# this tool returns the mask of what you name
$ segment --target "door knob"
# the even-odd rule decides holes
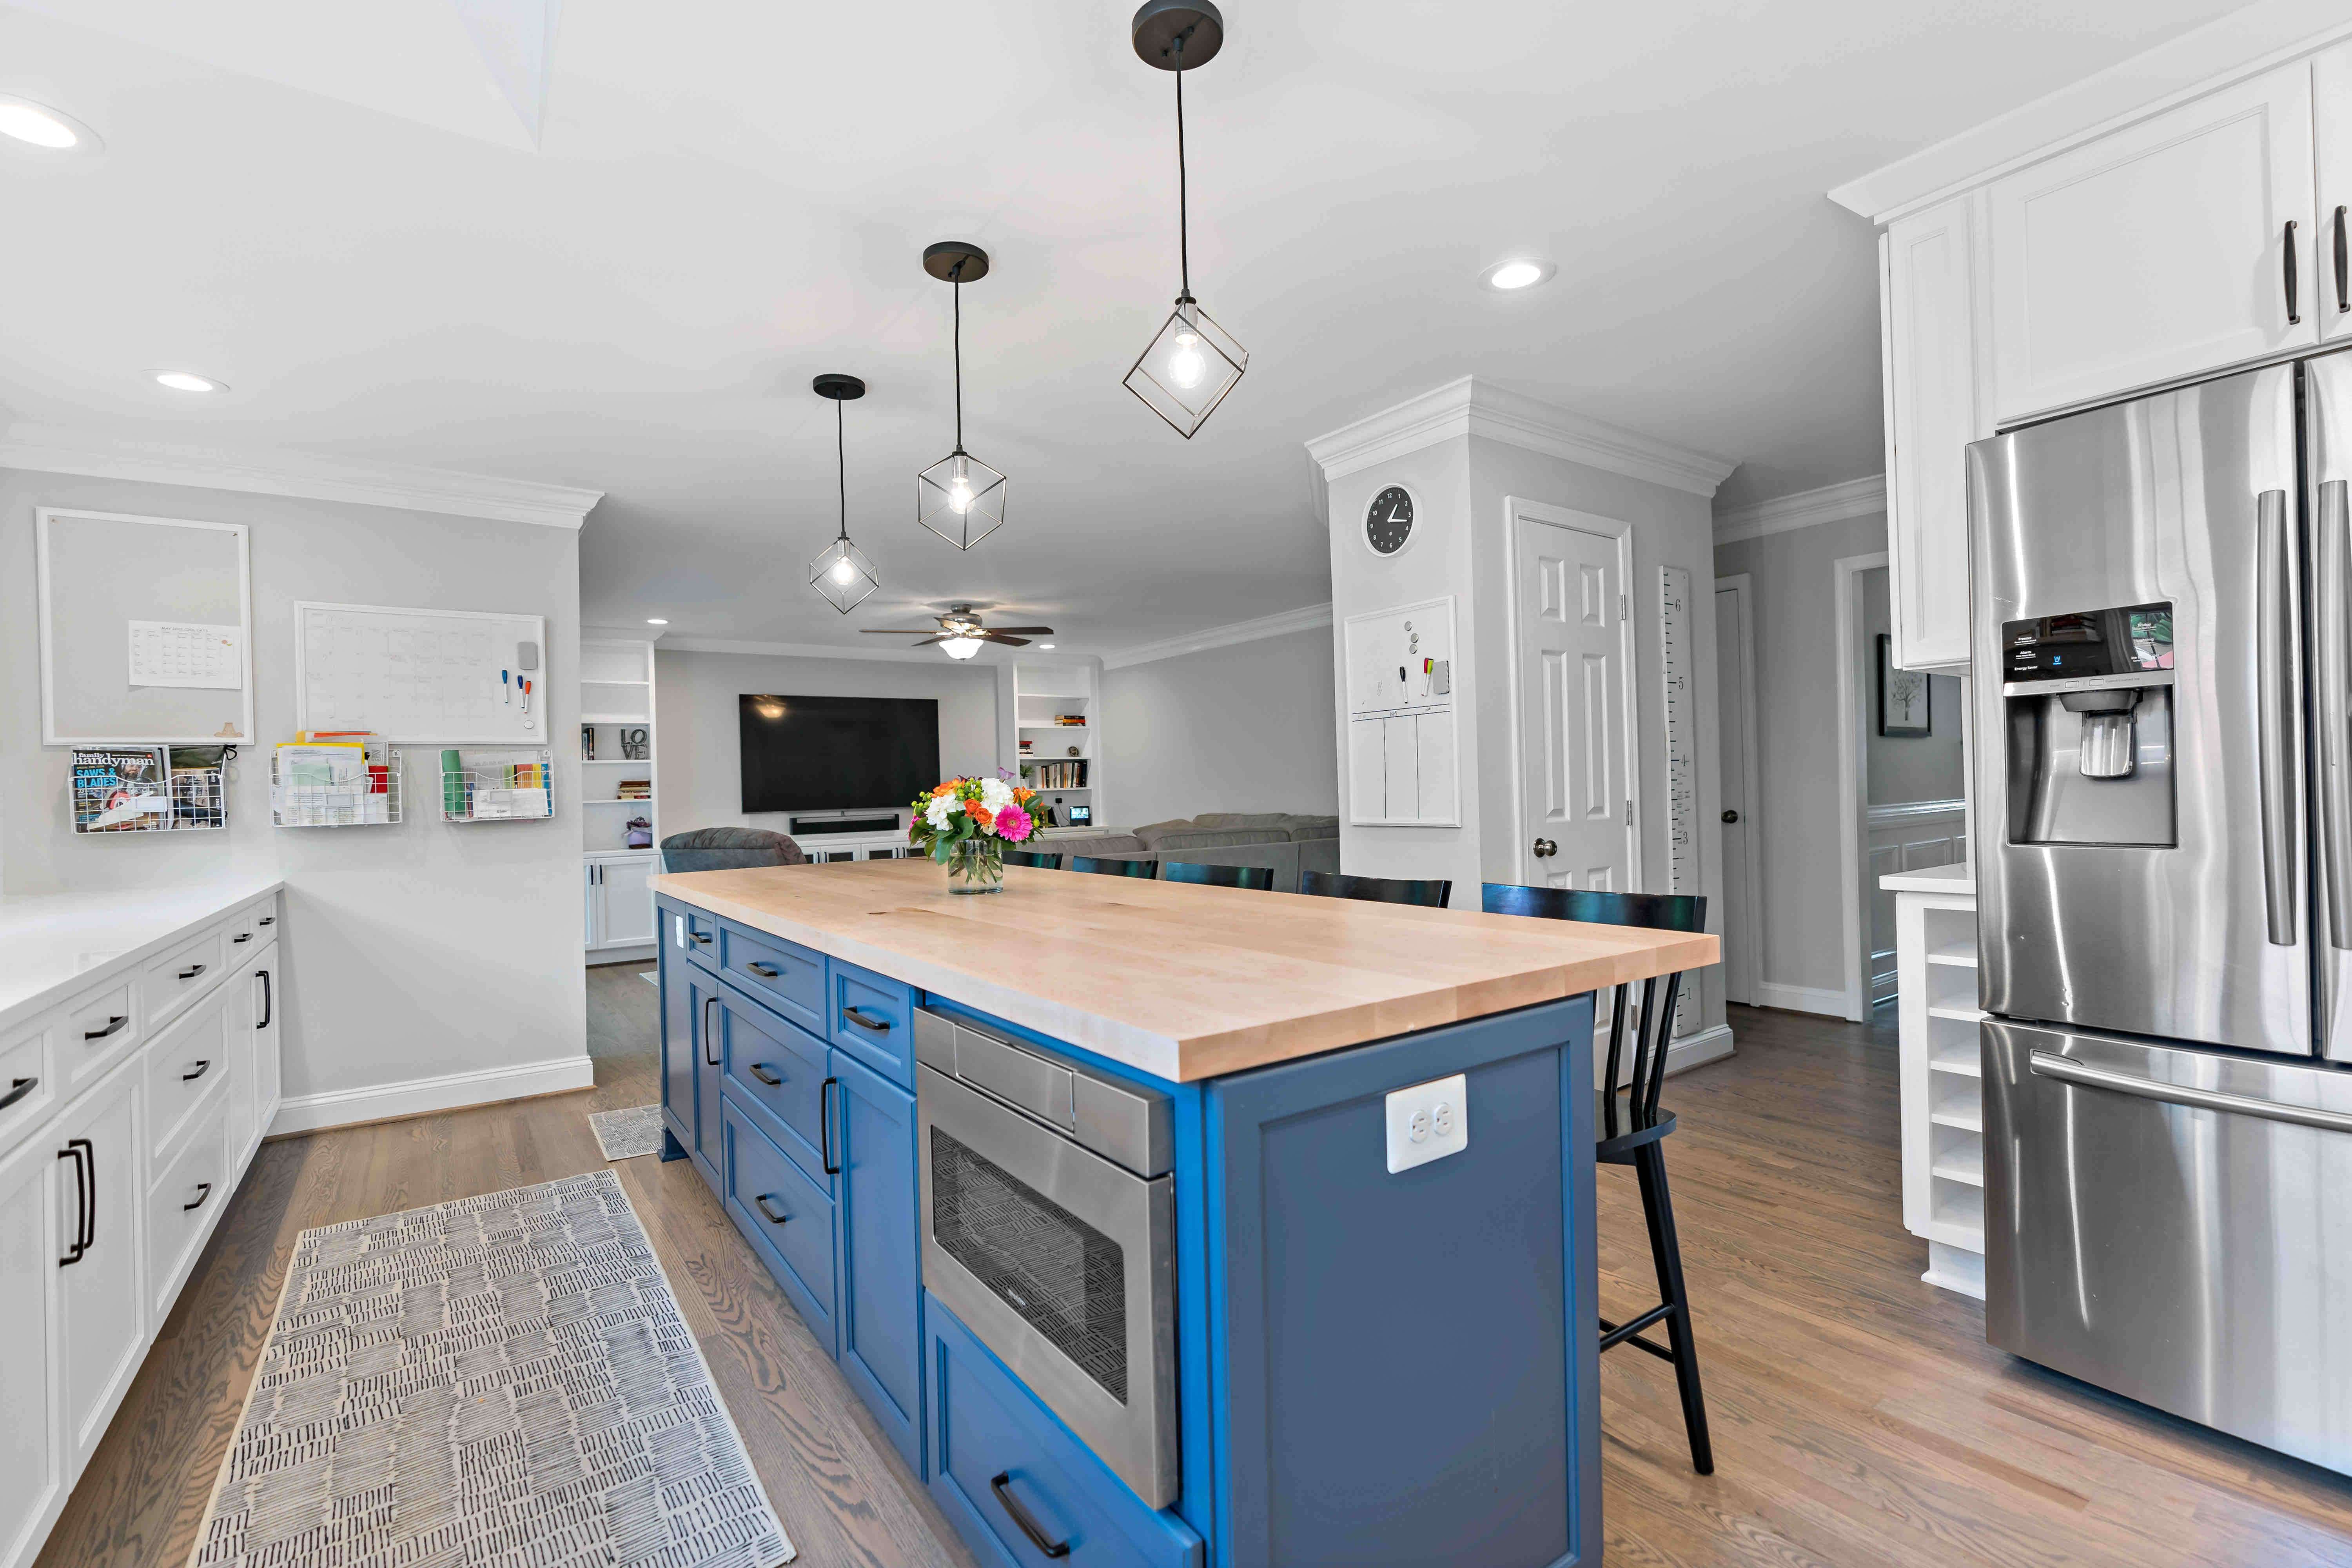
[[[1556,842],[1548,838],[1539,838],[1535,839],[1532,847],[1534,855],[1538,858],[1548,858],[1557,853]]]
[[[1726,809],[1721,814],[1721,823],[1727,825],[1737,824],[1740,819],[1739,813],[1735,809]]]

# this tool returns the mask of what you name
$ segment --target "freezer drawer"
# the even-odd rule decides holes
[[[2342,1331],[2352,1290],[2352,1074],[1989,1018],[1983,1025],[1988,1342],[2061,1372],[2302,1458],[2352,1475],[2352,1336]]]

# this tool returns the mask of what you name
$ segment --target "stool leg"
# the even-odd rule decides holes
[[[1701,1475],[1712,1474],[1714,1468],[1686,1290],[1661,1145],[1654,1142],[1633,1152],[1662,1300],[1675,1309],[1665,1320],[1695,1469]]]

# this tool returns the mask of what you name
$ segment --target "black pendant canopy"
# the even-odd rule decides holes
[[[1204,64],[1221,50],[1223,34],[1223,16],[1210,0],[1148,0],[1133,18],[1131,33],[1136,53],[1149,65],[1174,73],[1179,183],[1180,291],[1171,312],[1128,373],[1123,384],[1182,436],[1190,439],[1242,377],[1248,362],[1247,351],[1202,310],[1190,289],[1188,185],[1184,142],[1182,83],[1185,70]]]
[[[918,523],[961,550],[970,550],[1003,524],[1008,485],[1006,476],[966,452],[963,442],[961,366],[961,287],[988,276],[990,259],[984,250],[970,242],[947,240],[926,247],[922,268],[933,279],[950,282],[954,289],[955,445],[950,453],[918,475]]]
[[[840,531],[837,538],[809,563],[809,580],[812,586],[842,614],[849,613],[878,586],[878,579],[869,560],[850,540],[846,531],[845,420],[842,406],[846,401],[863,398],[867,387],[858,377],[829,372],[813,379],[813,391],[835,402],[836,411],[837,480],[840,497]]]

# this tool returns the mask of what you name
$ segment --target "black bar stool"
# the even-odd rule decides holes
[[[1163,862],[1160,878],[1163,881],[1191,883],[1257,890],[1271,890],[1274,868],[1267,867],[1202,864],[1171,860]]]
[[[1300,889],[1301,894],[1443,908],[1449,902],[1451,879],[1415,880],[1347,875],[1309,870],[1301,872]]]
[[[1099,858],[1074,855],[1069,858],[1066,868],[1075,873],[1087,873],[1119,876],[1150,879],[1157,874],[1157,863],[1152,861]]]
[[[1062,855],[1030,851],[1009,850],[1002,852],[1002,858],[1005,863],[1039,868],[1060,869],[1062,863]]]
[[[1621,1091],[1618,1078],[1625,1038],[1628,984],[1615,986],[1595,1158],[1600,1163],[1632,1166],[1637,1173],[1662,1303],[1622,1324],[1600,1320],[1601,1352],[1627,1342],[1675,1365],[1694,1468],[1704,1476],[1714,1468],[1686,1289],[1661,1142],[1675,1129],[1675,1117],[1658,1107],[1681,973],[1665,976],[1662,1004],[1657,976],[1645,981],[1634,1028],[1631,1074]],[[1482,892],[1486,912],[1696,932],[1704,928],[1706,899],[1699,896],[1638,894],[1486,883]],[[1667,1327],[1667,1346],[1642,1337],[1642,1331],[1662,1322]]]

